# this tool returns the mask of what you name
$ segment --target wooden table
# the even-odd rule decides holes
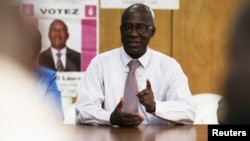
[[[74,133],[74,137],[75,137],[74,141],[206,141],[208,140],[207,129],[207,125],[189,125],[173,126],[173,127],[161,125],[140,125],[139,127],[135,128],[123,128],[119,127],[101,126],[78,125],[64,125],[65,129],[69,130]]]

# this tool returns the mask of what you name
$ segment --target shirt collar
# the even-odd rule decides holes
[[[150,55],[151,50],[148,46],[147,49],[147,50],[145,54],[138,59],[144,69],[149,63]],[[121,50],[121,58],[124,65],[126,67],[128,63],[132,60],[134,59],[132,58],[125,52],[124,47],[122,47]]]
[[[63,55],[67,54],[66,53],[66,47],[64,47],[64,48],[60,50],[60,51],[62,54]],[[59,51],[57,50],[55,48],[51,47],[51,50],[53,54],[55,54]]]

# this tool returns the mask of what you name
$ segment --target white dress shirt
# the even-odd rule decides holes
[[[146,88],[146,79],[149,79],[151,83],[151,87],[154,94],[156,105],[155,113],[147,113],[143,105],[139,103],[139,112],[144,118],[143,124],[168,124],[168,121],[173,121],[178,123],[191,124],[194,122],[195,116],[195,108],[192,99],[192,95],[189,88],[187,78],[178,62],[172,58],[164,54],[151,49],[148,47],[147,51],[143,56],[138,59],[142,65],[135,71],[138,84],[138,90],[140,91]],[[124,90],[126,78],[130,68],[126,65],[133,59],[128,55],[122,47],[116,49],[100,54],[93,58],[78,86],[78,94],[76,104],[76,123],[80,123],[98,125],[110,125],[110,117],[115,108],[120,101],[124,94]]]

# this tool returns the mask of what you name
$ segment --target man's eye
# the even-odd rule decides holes
[[[125,25],[124,28],[125,30],[129,30],[133,27],[130,25]]]
[[[144,25],[139,25],[137,29],[140,31],[145,31],[147,27]]]

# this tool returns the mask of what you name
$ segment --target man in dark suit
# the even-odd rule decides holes
[[[50,48],[49,48],[41,53],[39,55],[38,63],[43,66],[49,67],[50,68],[56,71],[81,71],[81,55],[79,52],[75,51],[74,50],[67,47],[66,42],[69,37],[68,29],[66,24],[61,20],[55,19],[50,25],[48,34],[51,44]],[[60,55],[57,54],[59,53]]]

